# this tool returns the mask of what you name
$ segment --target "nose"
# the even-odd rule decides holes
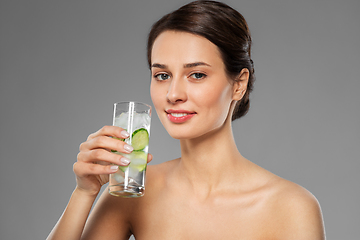
[[[178,78],[173,78],[169,86],[169,88],[166,96],[168,102],[173,104],[183,102],[185,102],[187,99],[186,85],[186,81],[184,79]]]

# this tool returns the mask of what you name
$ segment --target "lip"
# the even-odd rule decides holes
[[[190,111],[179,109],[177,110],[173,109],[169,109],[164,111],[166,112],[169,120],[174,123],[183,123],[187,121],[193,117],[194,115],[195,117],[196,112]],[[181,114],[182,113],[187,115],[177,117],[170,114],[175,113]]]

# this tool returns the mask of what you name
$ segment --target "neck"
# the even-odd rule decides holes
[[[230,186],[234,181],[234,177],[238,178],[241,173],[245,160],[241,155],[236,146],[231,128],[231,122],[227,122],[220,128],[212,131],[198,138],[192,139],[185,139],[180,141],[181,147],[181,160],[179,164],[181,171],[181,177],[184,177],[190,184],[196,193],[202,192],[206,195],[210,195],[210,192],[215,191],[219,188],[224,188],[224,186]]]

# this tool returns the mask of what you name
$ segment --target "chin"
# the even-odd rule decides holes
[[[195,139],[213,133],[218,129],[220,128],[215,128],[207,129],[207,130],[203,128],[202,129],[198,128],[194,129],[188,126],[184,126],[184,128],[178,127],[180,128],[174,129],[173,126],[169,126],[171,127],[165,128],[170,136],[175,139],[181,140],[190,139]]]
[[[187,131],[173,131],[166,129],[168,133],[172,138],[180,140],[187,139],[191,139],[197,137],[197,136],[193,134],[195,133],[190,133]]]
[[[191,121],[186,123],[180,124],[170,123],[167,118],[162,118],[161,121],[165,129],[172,138],[180,140],[189,139],[193,139],[201,137],[208,134],[214,133],[224,125],[224,122],[220,121],[213,122],[209,122],[206,124],[200,124],[199,121]]]

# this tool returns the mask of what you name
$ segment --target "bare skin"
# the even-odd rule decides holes
[[[110,136],[120,137],[122,129],[114,127],[106,127],[91,135],[87,141],[81,145],[78,160],[74,167],[78,185],[71,198],[67,208],[48,239],[128,239],[132,233],[138,239],[295,239],[325,239],[322,217],[319,204],[313,195],[300,186],[279,177],[256,165],[242,156],[236,147],[231,128],[231,116],[235,103],[244,95],[249,74],[247,69],[243,69],[237,78],[237,83],[230,83],[217,47],[204,38],[187,33],[166,31],[157,38],[152,49],[152,73],[151,94],[154,105],[160,120],[171,136],[180,140],[181,150],[181,158],[148,167],[147,172],[145,197],[130,199],[111,196],[105,191],[87,220],[92,205],[102,185],[108,181],[106,177],[111,171],[109,163],[124,165],[117,155],[102,150],[114,149],[124,151],[124,142],[110,138]],[[193,114],[192,118],[180,123],[172,121],[169,112],[175,109]],[[105,165],[93,164],[100,162]]]
[[[259,186],[242,189],[238,186],[233,189],[213,191],[205,197],[198,195],[186,181],[179,181],[180,177],[172,175],[180,163],[179,159],[157,166],[149,167],[147,191],[145,197],[131,200],[127,199],[116,199],[105,192],[89,221],[84,239],[126,239],[129,234],[133,233],[137,239],[324,239],[322,228],[321,212],[315,198],[303,188],[269,173],[269,178],[268,182],[253,181],[253,185],[259,184]],[[249,163],[250,167],[254,167],[256,171],[264,171]],[[125,226],[129,228],[126,232],[119,226]],[[125,213],[121,217],[120,212]],[[151,181],[154,177],[156,181]]]

